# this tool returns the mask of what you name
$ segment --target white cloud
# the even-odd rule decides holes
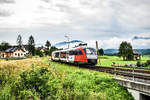
[[[0,40],[7,39],[12,39],[11,42],[15,41],[16,35],[19,32],[25,33],[29,35],[34,33],[36,37],[38,42],[45,41],[48,39],[54,41],[59,41],[63,40],[63,34],[67,33],[71,34],[73,38],[82,40],[86,41],[89,40],[94,41],[98,39],[102,47],[107,48],[117,48],[121,41],[126,41],[133,42],[132,39],[134,36],[141,35],[145,36],[149,35],[150,31],[150,18],[149,20],[150,15],[149,10],[150,12],[149,4],[150,6],[150,1],[146,0],[16,0],[11,3],[7,3],[13,0],[1,0],[4,2],[0,2]],[[140,44],[139,48],[146,47],[149,42],[145,41],[140,41],[144,44]],[[132,44],[137,46],[137,42]],[[11,36],[13,37],[7,37],[7,35]]]
[[[118,49],[120,45],[123,41],[127,41],[127,42],[131,43],[132,47],[135,49],[145,49],[150,47],[150,40],[132,40],[132,38],[124,38],[112,37],[112,38],[100,40],[98,42],[98,46],[99,48],[108,49]],[[88,46],[93,47],[95,48],[96,46],[96,41],[94,40],[89,40],[91,41],[86,41],[88,44]]]

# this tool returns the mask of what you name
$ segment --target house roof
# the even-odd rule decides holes
[[[133,54],[141,55],[140,54],[138,51],[133,51]]]
[[[20,49],[16,47],[14,48],[10,48],[4,51],[7,53],[10,52],[14,52],[18,49]],[[23,48],[22,50],[24,51]]]
[[[10,48],[6,50],[4,51],[6,52],[13,52],[17,50],[17,48]]]

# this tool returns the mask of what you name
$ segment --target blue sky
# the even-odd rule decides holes
[[[129,41],[133,46],[133,48],[150,48],[150,39],[144,39],[144,38],[133,40],[133,37],[137,36],[140,37],[150,37],[150,9],[149,4],[150,6],[150,0],[0,0],[0,41],[6,41],[12,44],[16,44],[16,38],[18,34],[22,35],[24,43],[27,43],[28,37],[31,35],[33,35],[37,44],[40,43],[44,44],[48,39],[53,44],[66,40],[64,36],[69,35],[72,40],[81,40],[87,42],[91,46],[95,47],[95,41],[97,40],[100,48],[118,48],[120,43],[123,41]]]

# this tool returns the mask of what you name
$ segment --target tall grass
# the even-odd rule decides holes
[[[71,100],[72,95],[75,100],[133,100],[132,96],[130,95],[124,87],[119,86],[116,82],[112,80],[112,76],[110,74],[97,72],[96,71],[92,71],[79,68],[78,68],[75,66],[71,66],[69,65],[52,62],[45,60],[45,62],[49,63],[50,66],[53,66],[53,68],[62,73],[65,75],[65,79],[63,79],[65,84],[64,85],[64,86],[66,90],[66,94],[68,95],[65,95],[66,99],[67,99]]]
[[[78,68],[73,66],[48,61],[47,58],[32,58],[28,59],[21,60],[5,61],[1,61],[0,64],[0,100],[32,100],[133,100],[132,96],[128,93],[126,89],[120,86],[114,81],[112,80],[112,76],[108,74],[104,73],[101,73]]]

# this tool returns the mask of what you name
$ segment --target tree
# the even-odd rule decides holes
[[[36,55],[40,56],[41,57],[45,56],[44,55],[42,51],[41,52],[40,48],[37,48],[36,51]]]
[[[48,51],[51,45],[51,43],[47,40],[45,46],[47,47]]]
[[[120,44],[118,56],[121,57],[123,57],[123,60],[133,60],[133,50],[131,44],[126,42],[125,40],[124,42],[123,42]]]
[[[52,46],[50,50],[50,54],[49,52],[50,56],[54,50],[55,51],[59,49],[54,46]]]
[[[44,54],[49,56],[50,54],[50,50],[49,49],[45,49]]]
[[[16,41],[18,45],[19,48],[23,47],[22,46],[22,36],[19,34],[17,38],[17,41]]]
[[[51,53],[54,51],[59,50],[54,46],[53,46],[49,49],[51,50],[45,50],[44,54],[45,52],[45,55],[47,55],[51,56]]]
[[[9,43],[5,42],[2,42],[0,45],[0,51],[4,51],[11,47]]]
[[[103,57],[104,53],[104,50],[102,48],[98,50],[99,55],[102,55]]]
[[[35,53],[35,44],[34,37],[32,35],[29,37],[28,44],[28,48],[29,54],[33,55],[34,57]]]

